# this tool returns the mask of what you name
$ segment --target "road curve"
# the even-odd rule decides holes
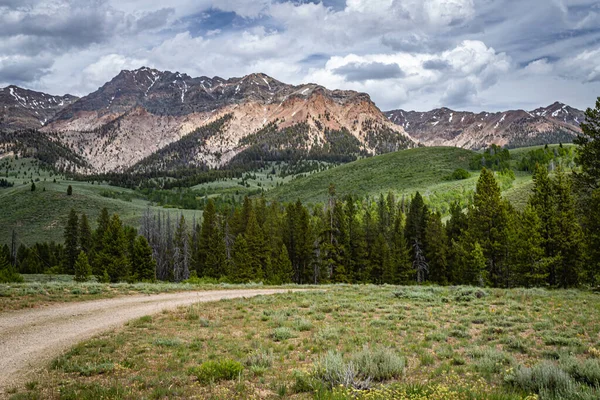
[[[32,309],[0,313],[0,397],[10,388],[26,381],[49,361],[77,343],[101,333],[122,325],[128,321],[147,315],[159,313],[163,310],[196,303],[287,292],[285,289],[260,289],[256,290],[227,290],[171,293],[154,295],[138,295],[109,299],[63,304],[40,309]]]

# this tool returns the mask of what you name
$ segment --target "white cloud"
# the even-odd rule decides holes
[[[543,75],[552,72],[553,67],[546,58],[533,61],[524,68],[524,72],[527,74],[539,75]]]
[[[82,72],[82,82],[86,82],[87,85],[98,87],[110,80],[122,70],[128,69],[129,70],[138,68],[148,63],[148,60],[128,58],[121,55],[115,54],[110,54],[100,58],[99,60],[85,68]]]
[[[142,64],[161,69],[177,70],[193,75],[241,76],[253,72],[264,72],[285,82],[294,83],[314,82],[332,88],[352,89],[368,92],[381,108],[409,107],[422,110],[444,105],[468,108],[495,107],[539,101],[541,97],[577,99],[577,93],[568,88],[577,86],[581,100],[572,105],[583,107],[592,95],[600,92],[600,58],[597,43],[600,37],[596,22],[600,13],[595,0],[534,0],[523,2],[500,0],[347,0],[344,7],[327,7],[324,3],[283,0],[170,0],[165,8],[165,3],[145,0],[95,0],[83,3],[76,0],[0,0],[0,52],[6,65],[18,58],[20,67],[14,62],[0,74],[0,84],[16,83],[7,78],[18,76],[25,86],[54,93],[87,94],[114,76],[120,68],[139,68]],[[243,26],[220,26],[218,18],[205,26],[206,20],[197,17],[212,9],[236,13]],[[320,61],[307,63],[308,58]]]

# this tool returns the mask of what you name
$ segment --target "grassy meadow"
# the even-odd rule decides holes
[[[299,200],[311,204],[327,201],[329,183],[335,183],[338,196],[352,195],[373,197],[392,192],[399,196],[411,196],[419,190],[432,208],[446,214],[451,202],[458,200],[465,206],[474,192],[480,171],[470,171],[470,177],[462,180],[449,180],[448,176],[460,168],[468,170],[470,161],[475,152],[459,148],[445,147],[432,147],[407,150],[363,159],[339,166],[319,162],[320,170],[281,177],[281,172],[287,166],[282,163],[272,163],[262,169],[244,174],[242,178],[230,179],[197,185],[190,189],[197,194],[197,199],[222,197],[242,202],[244,195],[256,195],[264,190],[268,199],[286,202]],[[0,160],[0,175],[14,184],[12,188],[0,188],[0,243],[9,243],[13,228],[17,231],[20,242],[30,246],[36,242],[51,241],[62,242],[65,223],[70,209],[74,208],[79,213],[86,212],[93,226],[102,208],[106,207],[110,213],[118,213],[125,224],[137,227],[141,216],[146,209],[169,211],[175,216],[182,213],[189,222],[194,217],[201,219],[202,210],[169,209],[151,205],[138,191],[97,183],[68,181],[64,177],[42,169],[36,160],[6,158]],[[532,188],[531,174],[515,171],[515,181],[498,175],[504,195],[518,209],[522,209],[526,203]],[[511,150],[511,164],[515,169],[520,159],[539,146]],[[68,197],[66,193],[68,185],[73,186],[73,195]],[[35,181],[37,191],[31,192],[31,180]]]
[[[125,224],[137,227],[145,210],[149,208],[153,210],[166,210],[162,208],[149,205],[148,201],[140,199],[133,190],[102,184],[66,180],[61,176],[36,168],[37,161],[30,159],[13,159],[6,179],[14,183],[13,187],[0,189],[0,244],[9,243],[13,228],[17,232],[19,241],[27,245],[31,245],[37,242],[53,241],[62,243],[65,226],[70,209],[74,208],[78,213],[86,213],[93,227],[102,208],[107,208],[110,213],[118,213]],[[202,211],[198,210],[178,210],[169,210],[174,216],[183,213],[190,222],[194,215],[200,220]],[[118,198],[105,197],[107,192],[119,192]],[[69,184],[74,189],[71,196],[66,195]],[[35,182],[36,190],[31,192],[31,178]]]
[[[484,289],[468,287],[437,287],[349,286],[324,286],[313,291],[199,304],[132,321],[127,326],[78,345],[52,362],[47,371],[24,386],[11,391],[11,399],[155,399],[178,398],[217,399],[481,399],[597,399],[600,395],[600,296],[588,291],[552,291],[541,289]]]
[[[25,283],[12,283],[8,284],[0,283],[0,312],[14,310],[40,307],[56,303],[72,302],[92,300],[139,294],[153,294],[173,292],[208,290],[232,289],[265,288],[262,284],[243,284],[183,283],[160,282],[156,283],[103,283],[92,281],[81,283],[75,282],[72,275],[53,275],[39,274],[31,275],[23,274]]]

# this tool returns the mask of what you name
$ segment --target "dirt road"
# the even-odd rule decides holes
[[[262,289],[258,290],[233,290],[173,293],[154,295],[140,295],[111,299],[66,304],[40,309],[25,310],[0,314],[0,398],[7,389],[24,382],[53,358],[77,343],[100,333],[119,326],[130,320],[179,306],[225,299],[282,293],[288,290]]]

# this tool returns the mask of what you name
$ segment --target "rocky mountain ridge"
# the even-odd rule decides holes
[[[4,88],[0,88],[0,129],[12,130],[27,129],[38,129],[55,116],[58,112],[76,101],[78,97],[70,95],[56,96],[21,88],[17,86],[11,85]]]
[[[328,144],[328,131],[345,131],[360,143],[360,151],[373,154],[411,147],[415,144],[402,128],[390,122],[366,94],[352,91],[330,90],[316,84],[288,85],[263,74],[253,74],[240,78],[192,78],[187,75],[143,67],[133,71],[123,71],[105,85],[62,110],[42,128],[43,132],[56,132],[64,143],[82,153],[96,172],[122,171],[199,129],[227,116],[231,116],[217,134],[204,139],[197,154],[197,163],[213,167],[221,167],[248,148],[249,144],[241,141],[273,124],[280,130],[302,124],[305,128],[302,142],[294,141],[295,145],[308,153],[313,147]],[[289,144],[284,141],[281,150]]]
[[[479,149],[494,144],[501,146],[514,147],[563,142],[571,142],[580,132],[579,124],[585,120],[584,112],[559,102],[556,102],[547,107],[542,107],[531,111],[519,110],[513,110],[492,113],[486,112],[479,113],[455,111],[448,108],[441,108],[426,112],[398,110],[389,111],[384,114],[392,121],[405,129],[414,139],[427,146],[454,146],[472,149]]]

